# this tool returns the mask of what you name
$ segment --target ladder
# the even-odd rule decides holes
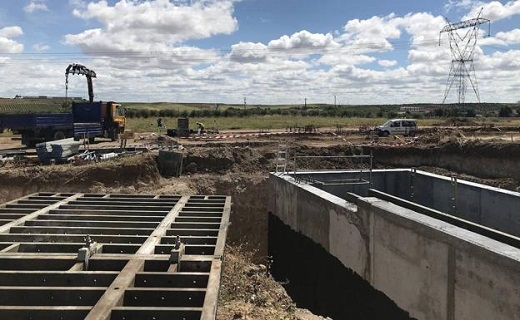
[[[275,173],[286,174],[288,155],[288,146],[285,144],[280,144],[278,148],[278,149],[276,157],[276,168]]]

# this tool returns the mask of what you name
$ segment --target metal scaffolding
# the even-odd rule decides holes
[[[370,150],[370,154],[366,155],[362,153],[358,155],[349,155],[327,156],[322,156],[294,155],[293,167],[293,171],[292,173],[297,181],[304,181],[321,185],[371,185],[373,165],[373,154]],[[342,179],[336,179],[324,181],[306,176],[300,171],[298,171],[298,160],[304,159],[346,159],[359,160],[359,167],[357,170],[358,173],[356,178]],[[368,168],[364,168],[364,164],[368,165]],[[367,159],[367,163],[365,163],[365,159]],[[314,172],[317,170],[309,170]]]

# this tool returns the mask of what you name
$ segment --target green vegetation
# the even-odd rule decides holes
[[[362,117],[366,118],[379,117],[393,117],[397,116],[399,110],[399,106],[389,106],[385,107],[375,106],[357,106],[353,107],[322,105],[297,106],[293,105],[261,106],[249,107],[226,105],[219,105],[218,109],[214,105],[178,104],[155,103],[153,104],[131,104],[123,104],[127,110],[127,118],[186,117],[194,118],[199,117],[217,117],[215,118],[227,117],[275,116],[330,117]]]
[[[27,99],[0,99],[0,114],[16,114],[37,113],[53,113],[66,112],[70,110],[70,104],[68,104],[63,100],[58,99],[54,100],[41,100],[37,99],[33,100]]]
[[[217,129],[222,130],[239,129],[263,130],[310,126],[331,128],[337,126],[354,128],[366,126],[371,127],[384,123],[386,119],[402,117],[419,119],[419,125],[424,126],[444,123],[449,118],[466,118],[483,125],[500,125],[496,117],[500,117],[501,124],[507,121],[507,125],[518,122],[520,111],[520,104],[508,104],[490,103],[457,105],[427,104],[392,105],[359,105],[335,106],[324,104],[292,105],[261,105],[257,106],[249,105],[218,104],[202,103],[170,103],[166,102],[146,103],[127,102],[122,104],[127,110],[127,128],[139,132],[153,131],[157,130],[157,118],[162,118],[167,128],[177,128],[177,118],[185,117],[190,119],[190,128],[196,130],[196,122],[201,122],[205,124],[207,129]],[[0,113],[25,113],[36,112],[41,113],[70,111],[70,105],[65,104],[63,100],[43,99],[0,99]],[[414,114],[419,109],[420,113]],[[408,110],[413,112],[402,112]]]
[[[190,124],[190,129],[197,130],[196,122],[200,122],[204,123],[207,129],[230,130],[238,130],[245,129],[258,130],[281,129],[292,127],[303,127],[311,125],[317,127],[335,127],[339,126],[347,128],[354,128],[366,126],[371,127],[382,124],[388,119],[386,118],[350,118],[328,117],[312,117],[294,116],[290,117],[286,116],[277,115],[273,116],[262,116],[215,118],[216,117],[206,118],[189,118]],[[129,118],[127,121],[127,128],[132,131],[139,132],[153,131],[157,130],[157,126],[156,119],[150,118]],[[177,118],[168,118],[163,118],[166,128],[177,128]],[[419,121],[419,125],[432,125],[440,121],[437,119],[423,119]]]
[[[128,103],[123,105],[127,108],[127,118],[186,117],[193,118],[254,117],[258,116],[323,117],[334,117],[349,118],[353,117],[364,118],[393,118],[401,116],[420,118],[427,117],[447,118],[452,117],[473,117],[514,116],[520,114],[511,111],[519,108],[518,104],[493,104],[489,103],[456,105],[428,104],[398,105],[361,105],[335,106],[323,104],[316,104],[304,106],[300,105],[287,105],[245,106],[220,104],[218,108],[213,104],[142,103]],[[422,110],[419,114],[404,113],[403,110]],[[507,115],[503,110],[511,110]]]

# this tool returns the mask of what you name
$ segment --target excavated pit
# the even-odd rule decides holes
[[[0,199],[1,203],[35,192],[47,191],[64,192],[92,192],[170,194],[224,194],[232,197],[231,227],[227,243],[241,246],[256,252],[257,261],[265,262],[268,255],[268,172],[273,171],[278,142],[261,144],[231,144],[188,146],[184,159],[185,169],[181,178],[161,178],[154,156],[139,156],[97,164],[76,167],[69,165],[27,167],[13,166],[0,168]],[[519,186],[517,165],[520,147],[515,144],[472,144],[449,143],[441,145],[392,147],[339,145],[318,147],[309,147],[303,141],[291,149],[299,154],[316,155],[329,155],[348,154],[373,151],[375,168],[404,167],[417,167],[427,171],[448,175],[456,175],[468,180],[513,190]],[[344,169],[355,168],[358,164],[347,161],[316,159],[303,164],[302,169]],[[298,292],[293,294],[293,298],[298,303]]]

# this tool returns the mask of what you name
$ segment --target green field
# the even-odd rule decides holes
[[[319,128],[341,126],[345,128],[357,128],[363,126],[373,127],[382,124],[389,119],[383,118],[349,118],[327,117],[276,116],[253,116],[242,118],[238,117],[228,118],[189,118],[190,129],[197,130],[196,122],[203,122],[207,129],[232,130],[244,130],[248,129],[255,130],[284,129],[290,127],[302,127],[312,125]],[[135,132],[140,132],[153,131],[157,130],[155,118],[133,118],[127,120],[127,128]],[[164,118],[165,128],[177,128],[177,118]],[[422,119],[418,121],[419,126],[429,126],[439,122],[439,119]]]
[[[62,112],[67,110],[63,104],[64,100],[38,100],[16,99],[0,99],[0,114],[9,114],[32,113],[55,113]]]
[[[215,110],[215,104],[207,103],[175,103],[165,102],[147,103],[127,102],[122,105],[129,110],[134,110],[133,115],[129,112],[127,118],[127,129],[137,132],[157,131],[157,118],[162,117],[166,127],[172,129],[177,128],[177,117],[189,116],[190,129],[197,130],[196,122],[203,122],[207,129],[230,130],[276,130],[294,127],[314,126],[318,128],[333,128],[339,126],[346,128],[371,127],[382,124],[389,118],[412,117],[398,114],[401,105],[384,105],[334,106],[325,104],[291,105],[269,105],[257,106],[249,105],[245,109],[243,105],[219,104],[219,110]],[[62,100],[46,99],[0,99],[0,113],[29,113],[62,112],[67,111]],[[467,121],[477,125],[520,126],[520,117],[493,118],[505,104],[484,104],[474,105],[469,104],[463,106],[477,111],[480,117],[467,117]],[[418,116],[418,126],[427,126],[443,124],[449,125],[450,117],[430,118],[423,116]],[[457,106],[428,104],[404,105],[418,107],[426,111],[430,111],[441,107],[448,111]],[[517,110],[517,106],[513,104],[508,104],[513,110]],[[164,112],[165,110],[176,111],[176,114]],[[481,117],[487,113],[490,117]]]
[[[350,126],[373,125],[381,123],[382,119],[340,118],[289,116],[252,116],[248,117],[232,117],[210,118],[189,118],[190,128],[195,130],[197,127],[196,122],[200,122],[204,124],[207,129],[231,130],[246,129],[260,130],[265,129],[281,129],[291,127],[313,125],[319,127]],[[134,131],[139,132],[156,129],[156,118],[132,118],[127,120],[127,128]],[[167,128],[177,128],[177,118],[164,118],[164,123]]]

